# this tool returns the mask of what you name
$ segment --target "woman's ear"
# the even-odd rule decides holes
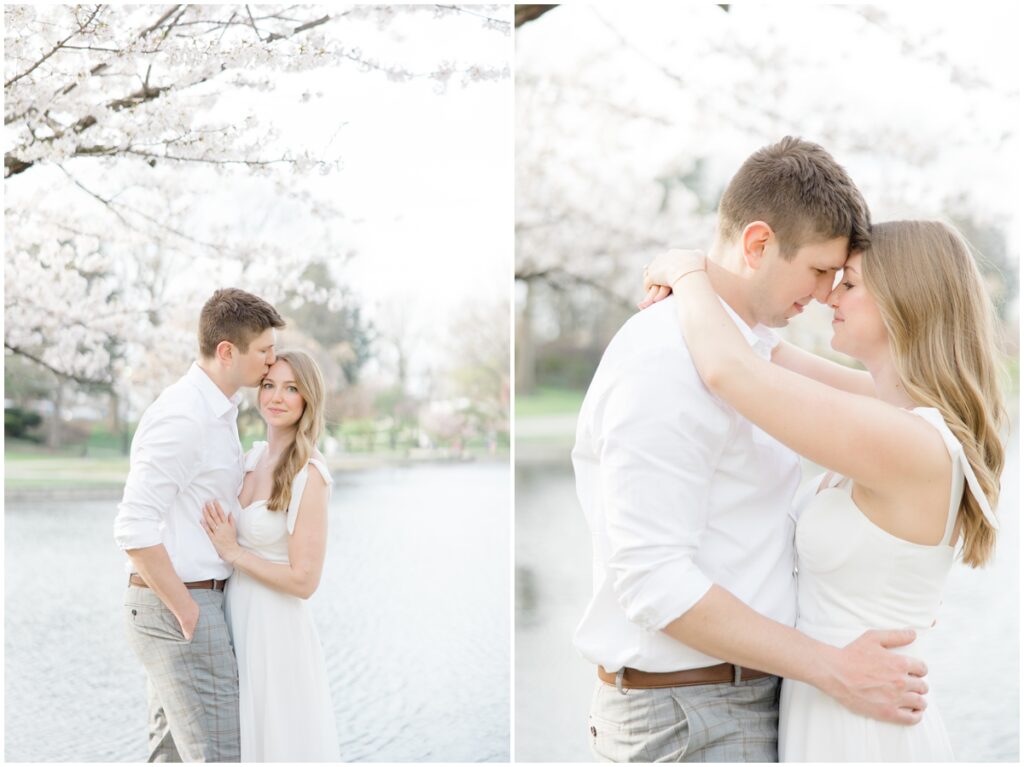
[[[744,260],[748,267],[754,270],[759,269],[763,261],[769,240],[775,235],[769,225],[762,221],[755,221],[748,224],[744,229],[741,236],[742,251]]]

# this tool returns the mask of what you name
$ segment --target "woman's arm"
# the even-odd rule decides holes
[[[876,395],[873,380],[868,372],[847,367],[805,350],[782,340],[773,351],[772,362],[789,370],[846,392],[872,397]]]
[[[307,600],[319,585],[326,549],[328,487],[319,472],[310,470],[301,501],[293,533],[289,537],[289,564],[270,562],[244,549],[238,544],[234,518],[225,515],[217,500],[204,507],[204,527],[221,557],[243,572],[271,588]],[[274,513],[287,514],[286,510]]]
[[[947,467],[945,451],[932,426],[912,414],[873,397],[849,393],[821,383],[762,359],[753,351],[723,307],[703,267],[705,257],[697,251],[671,251],[658,257],[648,268],[646,284],[669,284],[677,296],[675,306],[691,357],[707,387],[752,422],[790,448],[822,466],[838,472],[871,489],[886,491],[894,481],[940,481]]]

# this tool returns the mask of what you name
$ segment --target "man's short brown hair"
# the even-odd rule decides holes
[[[252,340],[267,329],[284,327],[285,323],[274,307],[261,298],[236,288],[218,289],[204,305],[200,317],[198,337],[201,357],[214,358],[219,343],[226,340],[235,345],[242,353],[246,353]]]
[[[868,208],[861,194],[846,172],[821,146],[799,138],[787,136],[777,143],[760,149],[746,160],[727,186],[719,206],[718,231],[724,241],[734,241],[749,223],[759,220],[767,223],[775,233],[782,257],[790,261],[802,245],[842,237],[849,238],[851,252],[862,250],[869,244],[870,220]]]

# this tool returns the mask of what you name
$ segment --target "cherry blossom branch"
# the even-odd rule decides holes
[[[83,23],[67,37],[55,44],[53,48],[44,55],[25,71],[6,81],[4,84],[5,89],[17,82],[31,73],[51,57],[59,51],[64,48],[66,43],[84,31],[100,11],[103,6],[97,5],[93,10],[88,19]]]
[[[195,238],[144,212],[128,204],[104,197],[87,187],[72,174],[62,165],[57,165],[78,188],[104,205],[126,226],[134,231],[145,233],[142,229],[130,222],[125,217],[117,208],[121,208],[142,218],[176,236],[187,241],[214,251],[219,251],[221,246]]]
[[[517,270],[514,276],[515,280],[528,283],[535,282],[542,282],[558,292],[563,292],[575,286],[583,286],[593,289],[611,301],[624,307],[632,307],[632,302],[624,298],[608,287],[595,279],[575,273],[562,267],[552,267],[545,269],[531,270]]]
[[[463,6],[453,5],[443,5],[437,4],[437,8],[453,11],[459,13],[476,17],[484,20],[488,22],[496,28],[501,30],[507,32],[509,28],[509,22],[489,16],[467,8]]]
[[[144,38],[156,30],[172,15],[184,6],[179,5],[174,5],[152,25],[140,33],[139,37]],[[181,14],[177,17],[180,18]]]
[[[11,344],[5,340],[5,349],[14,354],[29,360],[39,365],[59,377],[76,382],[81,385],[88,386],[111,387],[113,383],[113,378],[90,378],[59,369],[35,354],[17,346]]]

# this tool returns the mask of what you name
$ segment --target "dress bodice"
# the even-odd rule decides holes
[[[296,475],[292,483],[292,497],[287,511],[273,511],[267,508],[267,499],[256,500],[242,509],[237,521],[238,542],[244,548],[267,560],[282,563],[288,563],[288,539],[294,528],[311,466],[315,467],[327,484],[329,494],[333,482],[326,465],[314,457]],[[267,445],[267,442],[256,442],[245,457],[245,473],[254,469]]]
[[[912,411],[939,429],[952,459],[952,482],[945,532],[939,545],[921,545],[897,537],[874,524],[852,501],[850,480],[839,476],[819,490],[823,477],[818,476],[805,486],[798,497],[799,518],[796,530],[796,547],[798,562],[798,625],[813,634],[837,630],[836,640],[845,641],[837,634],[845,634],[851,639],[868,628],[913,628],[927,631],[936,617],[945,583],[956,553],[950,542],[963,492],[965,475],[969,475],[972,493],[977,483],[960,445],[935,409],[919,408]]]

